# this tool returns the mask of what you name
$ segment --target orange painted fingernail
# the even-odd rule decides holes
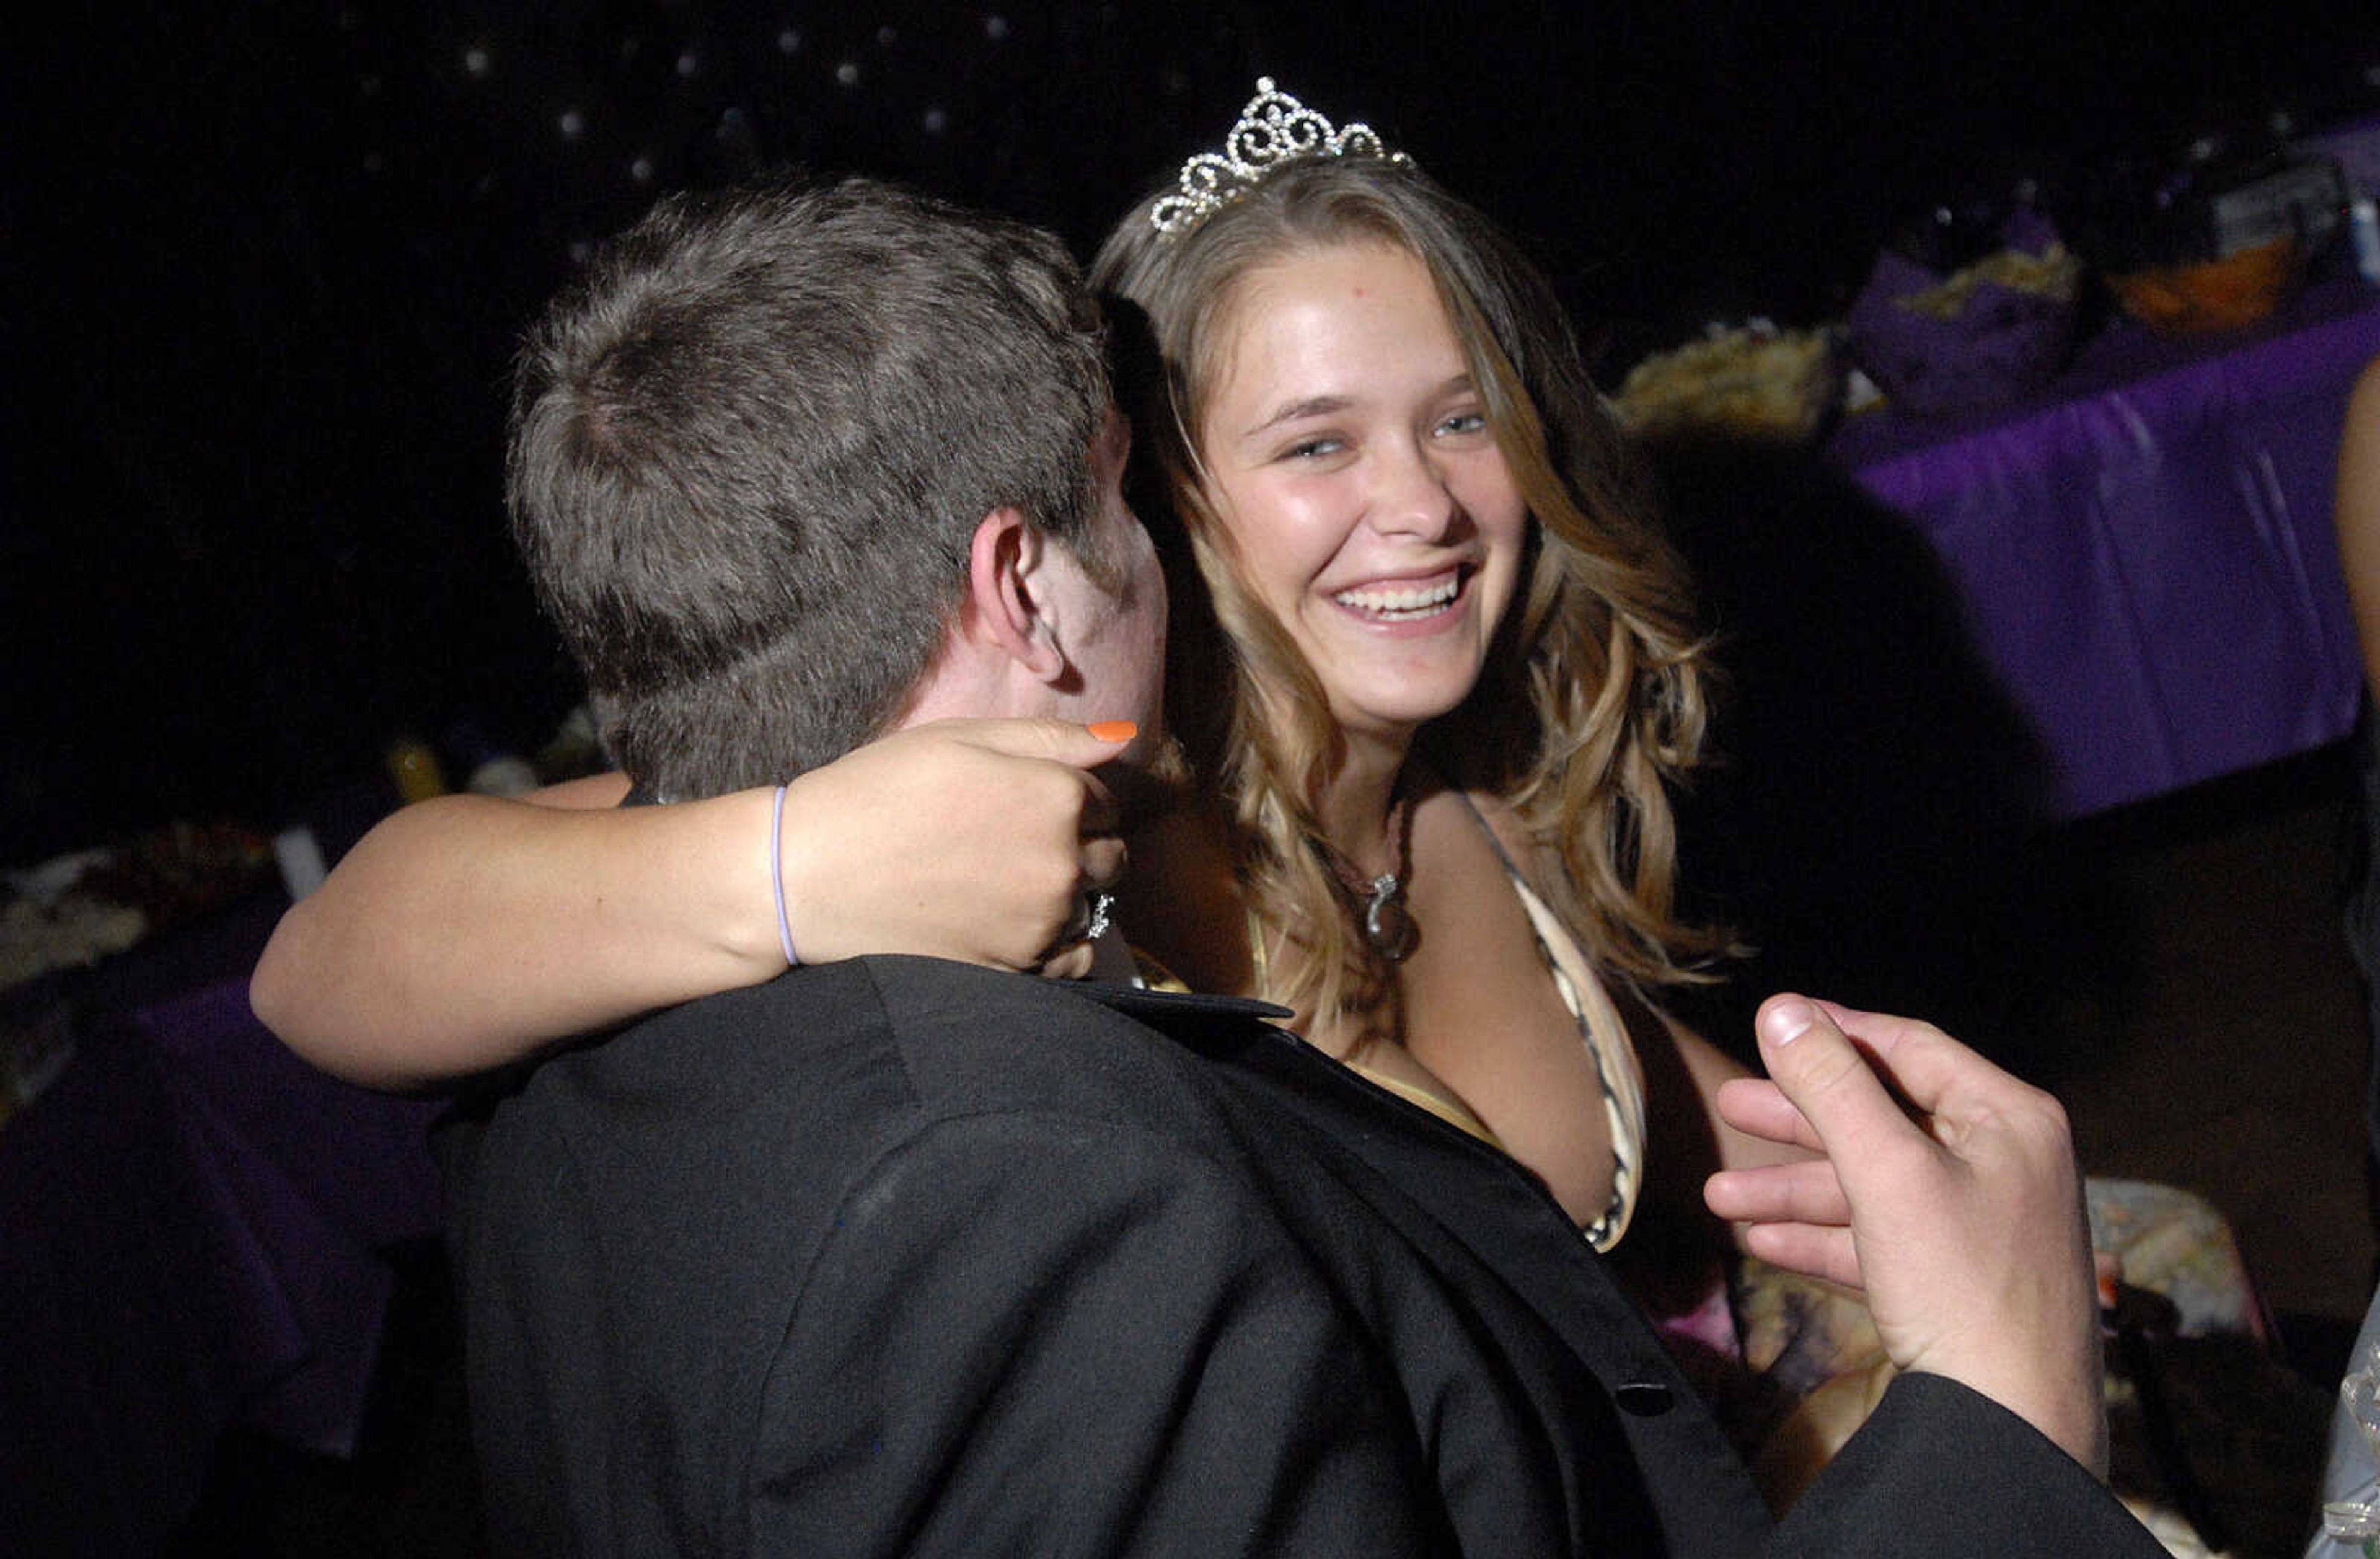
[[[1131,721],[1111,720],[1088,724],[1086,728],[1095,738],[1104,741],[1120,743],[1132,740],[1137,735],[1137,724]]]

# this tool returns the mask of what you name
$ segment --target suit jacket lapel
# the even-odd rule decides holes
[[[1585,1367],[1610,1399],[1674,1547],[1680,1552],[1727,1552],[1757,1545],[1770,1526],[1767,1509],[1747,1468],[1638,1309],[1540,1182],[1506,1154],[1366,1080],[1265,1019],[1283,1015],[1281,1008],[1232,997],[1188,996],[1111,988],[1086,993],[1228,1064],[1266,1076],[1280,1095],[1316,1123],[1328,1141],[1366,1165],[1398,1197],[1503,1281]]]

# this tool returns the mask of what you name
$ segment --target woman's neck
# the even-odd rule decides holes
[[[1316,804],[1316,817],[1330,846],[1367,876],[1396,871],[1402,864],[1398,842],[1390,837],[1390,813],[1411,746],[1410,740],[1349,734],[1347,761],[1325,786]]]

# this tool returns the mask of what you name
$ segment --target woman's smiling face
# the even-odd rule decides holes
[[[1221,318],[1224,343],[1198,434],[1211,500],[1235,546],[1245,583],[1276,616],[1318,676],[1342,729],[1402,741],[1469,695],[1514,591],[1528,527],[1525,506],[1486,419],[1486,404],[1427,271],[1410,252],[1385,242],[1354,242],[1299,252],[1241,277]]]

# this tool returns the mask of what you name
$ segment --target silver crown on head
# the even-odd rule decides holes
[[[1404,152],[1389,153],[1377,133],[1361,122],[1337,128],[1325,116],[1277,89],[1271,77],[1259,78],[1257,91],[1228,135],[1221,152],[1201,152],[1185,161],[1179,177],[1180,192],[1159,199],[1151,209],[1151,222],[1160,233],[1172,237],[1189,230],[1216,210],[1245,194],[1277,168],[1302,158],[1354,153],[1383,157],[1401,164],[1411,164]]]

